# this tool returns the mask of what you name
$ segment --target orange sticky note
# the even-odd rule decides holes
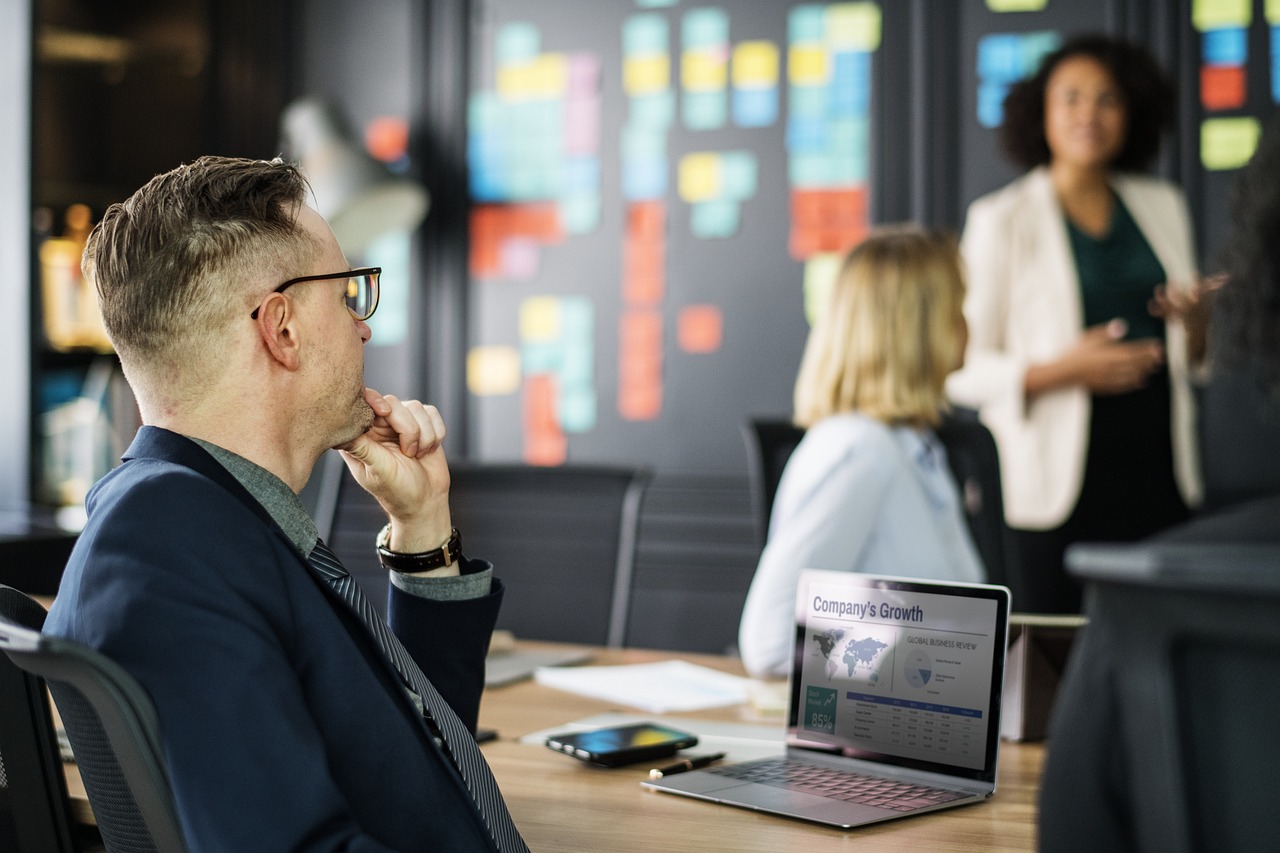
[[[1201,103],[1206,110],[1216,110],[1237,109],[1244,105],[1246,97],[1246,78],[1244,68],[1240,66],[1206,66],[1201,68]]]
[[[723,316],[720,307],[712,305],[693,305],[684,308],[679,312],[677,335],[679,345],[682,350],[689,353],[709,353],[718,350],[721,346],[723,338]]]

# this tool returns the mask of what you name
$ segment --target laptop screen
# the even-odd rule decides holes
[[[787,745],[994,783],[1009,608],[1009,590],[999,586],[937,582],[854,573],[805,570],[799,580]]]

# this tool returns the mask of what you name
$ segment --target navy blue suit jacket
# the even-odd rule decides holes
[[[169,776],[191,851],[306,850],[492,850],[492,845],[451,762],[442,754],[391,668],[354,615],[308,568],[304,559],[262,507],[220,464],[194,442],[164,429],[143,427],[119,467],[92,488],[88,503],[89,519],[69,562],[45,631],[96,647],[135,676],[156,703]],[[484,655],[502,598],[497,580],[488,598],[445,602],[418,598],[392,587],[388,621],[429,679],[473,729],[483,686]]]

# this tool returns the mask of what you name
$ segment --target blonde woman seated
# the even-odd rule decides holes
[[[941,445],[931,429],[939,423],[945,377],[960,366],[968,334],[962,312],[964,289],[959,253],[953,241],[914,227],[879,230],[849,254],[842,266],[829,303],[810,331],[795,387],[794,422],[808,430],[786,466],[775,497],[768,538],[748,595],[740,625],[739,647],[746,669],[755,676],[787,674],[794,633],[795,593],[799,570],[812,568],[967,581],[984,581],[985,573],[962,516],[960,500]]]

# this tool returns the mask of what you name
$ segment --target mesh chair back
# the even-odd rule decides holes
[[[75,642],[40,634],[8,623],[0,623],[0,643],[9,659],[24,670],[45,679],[57,705],[104,842],[112,853],[182,853],[185,849],[163,763],[158,721],[151,701],[136,680],[108,658]]]
[[[57,737],[47,702],[43,680],[20,669],[5,657],[0,656],[0,850],[36,853],[70,853],[74,850],[72,822]],[[13,587],[0,586],[0,621],[38,631],[47,616],[44,607]]]
[[[645,470],[621,467],[585,466],[546,467],[453,461],[451,467],[450,505],[453,522],[461,534],[464,554],[491,561],[507,588],[498,625],[522,638],[616,646],[624,643],[632,580],[641,499],[649,478]],[[317,512],[317,524],[328,543],[374,603],[386,607],[387,572],[379,566],[373,544],[376,534],[386,522],[386,514],[343,467],[329,469],[338,479],[331,513]]]

